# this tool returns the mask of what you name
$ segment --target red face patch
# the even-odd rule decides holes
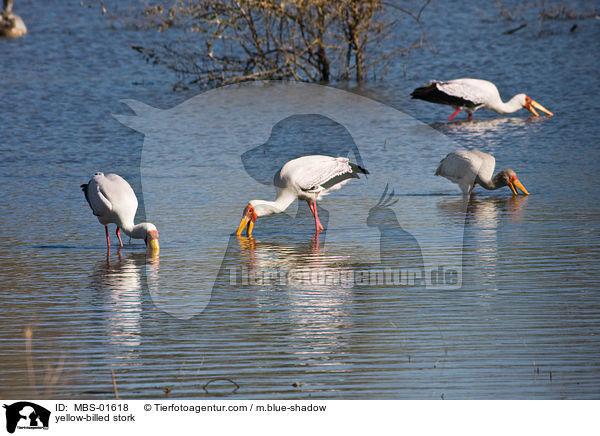
[[[528,108],[530,107],[532,100],[529,96],[526,96],[525,99],[525,107]]]
[[[244,210],[243,215],[244,216],[245,216],[254,223],[258,217],[253,207],[249,204],[249,206],[248,204]]]

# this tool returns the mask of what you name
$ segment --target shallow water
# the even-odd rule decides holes
[[[99,11],[55,2],[53,7],[23,0],[14,7],[30,29],[26,38],[0,42],[0,71],[4,104],[0,110],[0,261],[1,265],[0,398],[113,398],[112,369],[122,398],[170,397],[179,398],[597,398],[600,390],[599,185],[593,181],[598,171],[600,127],[595,111],[599,97],[598,56],[599,19],[578,20],[579,30],[569,33],[573,20],[536,21],[527,10],[528,27],[510,36],[501,33],[520,24],[501,20],[495,7],[461,9],[433,3],[424,18],[434,39],[437,53],[425,50],[410,55],[405,78],[399,61],[385,79],[359,87],[338,86],[396,108],[445,135],[448,142],[433,141],[427,149],[393,148],[394,142],[364,148],[360,136],[353,137],[373,177],[352,182],[324,201],[323,222],[348,212],[380,223],[356,233],[336,227],[315,242],[306,205],[256,224],[255,241],[230,237],[227,231],[211,233],[215,249],[197,250],[190,240],[194,227],[167,232],[206,209],[207,198],[184,181],[190,160],[182,156],[180,194],[189,199],[180,210],[160,214],[154,195],[143,201],[152,184],[142,180],[144,136],[120,123],[112,114],[132,114],[120,99],[134,99],[161,109],[171,109],[195,96],[199,91],[171,92],[171,74],[147,65],[128,47],[163,37],[101,17]],[[106,254],[103,230],[91,213],[79,188],[96,171],[117,172],[131,183],[141,203],[137,218],[160,220],[161,251],[158,259],[147,258],[139,241]],[[433,78],[484,77],[496,82],[504,98],[524,91],[555,113],[556,117],[532,119],[523,110],[505,118],[478,110],[473,121],[445,121],[453,109],[408,99],[411,90]],[[456,186],[432,176],[437,161],[447,153],[452,140],[457,147],[476,148],[495,154],[498,169],[513,168],[532,195],[511,199],[508,189],[477,193],[466,203]],[[398,286],[344,282],[343,278],[392,266],[420,270],[429,258],[444,258],[457,243],[462,249],[460,285],[434,288],[419,282]],[[245,171],[259,183],[240,193],[215,182],[203,189],[223,195],[226,212],[212,210],[212,220],[233,231],[246,200],[270,197],[272,170],[261,172],[261,154],[248,153]],[[376,171],[408,182],[394,186],[399,200],[393,210],[399,225],[389,225],[388,214],[369,214],[383,192]],[[226,260],[217,263],[215,287],[206,295],[167,292],[189,290],[190,279],[217,254]],[[293,271],[309,274],[289,283],[274,275],[241,282],[230,271]],[[315,121],[292,124],[283,140],[299,146]],[[229,162],[226,153],[213,153],[206,164],[216,168]],[[471,22],[459,35],[438,19]],[[442,235],[431,233],[437,221],[461,232]],[[266,140],[246,145],[246,150],[262,151],[270,143]],[[207,298],[205,310],[187,312],[199,298]],[[345,137],[332,123],[326,130],[334,138]],[[342,147],[326,137],[321,147]],[[221,138],[224,133],[215,128],[206,137]],[[361,251],[373,255],[358,259],[349,254]],[[272,161],[289,157],[270,152]],[[168,163],[177,171],[177,155]],[[407,133],[397,128],[398,142]],[[327,282],[327,273],[342,281]],[[398,153],[400,165],[388,157]]]

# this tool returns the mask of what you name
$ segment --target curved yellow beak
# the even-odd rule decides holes
[[[511,190],[512,191],[514,196],[518,196],[518,191],[515,189],[517,188],[525,195],[530,195],[529,193],[519,180],[518,179],[513,182],[514,183],[509,183],[508,185]]]
[[[236,236],[240,236],[245,227],[247,226],[247,237],[251,237],[253,228],[254,226],[254,222],[244,215],[242,218],[240,223],[236,232]]]
[[[533,100],[532,99],[530,103],[527,107],[527,108],[533,115],[537,117],[539,115],[535,109],[537,109],[541,111],[550,116],[551,116],[555,115],[537,102]]]

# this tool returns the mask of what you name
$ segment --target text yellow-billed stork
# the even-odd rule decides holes
[[[488,190],[494,190],[506,186],[510,188],[514,196],[518,195],[516,188],[522,191],[525,195],[529,195],[529,193],[518,179],[516,173],[510,169],[502,170],[493,177],[493,173],[495,166],[495,159],[492,155],[476,150],[459,150],[448,154],[440,163],[434,175],[443,176],[452,182],[458,184],[464,194],[470,194],[477,183]]]
[[[424,100],[429,102],[449,105],[456,108],[455,112],[447,119],[451,120],[461,110],[466,111],[471,121],[472,115],[477,109],[484,108],[492,110],[500,114],[512,113],[523,108],[528,109],[534,116],[538,117],[537,109],[552,117],[553,113],[548,110],[525,94],[517,94],[507,102],[503,102],[496,86],[492,83],[485,80],[466,78],[447,81],[432,81],[428,84],[414,90],[411,94],[412,98]]]
[[[369,174],[367,170],[351,162],[347,158],[318,155],[302,156],[289,161],[274,175],[274,183],[277,193],[276,201],[251,200],[244,210],[236,235],[240,235],[247,225],[247,236],[251,237],[256,218],[282,212],[296,199],[306,201],[315,219],[316,233],[322,231],[323,227],[318,217],[316,202],[332,191],[339,189],[352,178],[359,178],[358,173]]]
[[[134,220],[138,205],[137,197],[128,182],[116,174],[109,174],[105,175],[101,172],[96,172],[88,183],[80,185],[94,214],[105,228],[107,247],[110,247],[110,243],[107,224],[114,223],[117,227],[116,233],[121,246],[123,246],[120,234],[120,227],[130,238],[144,239],[147,248],[155,251],[159,250],[157,227],[150,223],[141,223],[134,226]]]

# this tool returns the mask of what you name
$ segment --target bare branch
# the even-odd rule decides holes
[[[179,79],[204,86],[218,86],[252,80],[281,79],[317,82],[338,79],[349,79],[351,74],[359,82],[366,79],[368,72],[384,74],[391,60],[424,45],[426,37],[421,20],[422,13],[431,0],[424,1],[418,11],[413,12],[397,1],[364,0],[179,0],[168,8],[161,4],[146,7],[144,14],[161,32],[177,29],[184,34],[175,41],[155,47],[134,47],[148,62],[164,64],[178,75]],[[408,17],[416,24],[421,36],[417,42],[397,47],[394,39],[402,25],[402,17]]]

